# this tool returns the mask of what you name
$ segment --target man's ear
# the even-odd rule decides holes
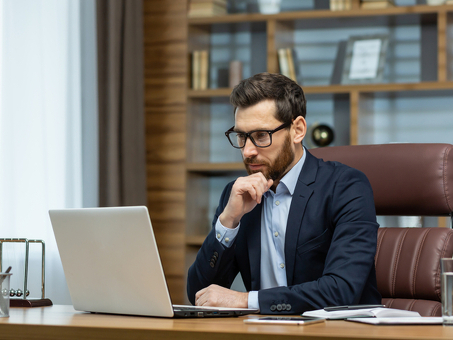
[[[306,121],[303,116],[298,116],[293,122],[293,127],[294,133],[293,142],[296,144],[300,144],[304,138],[307,132],[307,126]]]

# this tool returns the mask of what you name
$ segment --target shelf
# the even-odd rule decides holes
[[[201,246],[204,241],[206,237],[206,235],[190,235],[192,236],[187,235],[185,239],[185,242],[187,246],[193,246],[197,247]]]
[[[228,88],[221,88],[217,89],[197,90],[188,89],[188,97],[191,98],[201,98],[222,97],[228,97],[231,93],[232,89]]]
[[[356,9],[345,11],[315,10],[311,10],[291,12],[283,12],[276,14],[268,15],[258,14],[233,14],[218,16],[198,18],[189,18],[188,21],[189,25],[207,25],[223,23],[255,22],[272,20],[279,21],[286,21],[304,19],[337,18],[346,17],[386,16],[394,15],[417,14],[435,14],[453,10],[453,5],[429,6],[431,5],[418,5],[414,6],[398,6],[390,8],[378,9]]]
[[[363,93],[370,92],[388,92],[411,91],[417,90],[421,91],[426,90],[434,90],[453,89],[453,83],[451,80],[446,82],[431,82],[409,83],[377,84],[338,85],[322,86],[305,86],[303,89],[305,94],[317,94],[342,93],[359,92]],[[229,88],[222,88],[220,89],[196,90],[188,90],[188,98],[201,98],[224,97],[228,97],[233,90]]]
[[[237,171],[245,171],[244,165],[241,161],[237,163],[190,163],[186,164],[186,170],[189,172],[205,173],[209,173]]]

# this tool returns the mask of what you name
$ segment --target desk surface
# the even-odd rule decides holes
[[[74,311],[72,306],[55,305],[50,307],[20,308],[11,308],[9,318],[0,318],[0,339],[7,339],[106,339],[153,339],[224,340],[228,339],[275,340],[276,335],[281,339],[294,339],[296,335],[298,339],[386,339],[428,339],[432,340],[441,339],[453,339],[453,328],[440,325],[422,326],[376,326],[343,321],[333,321],[305,326],[255,325],[244,324],[242,319],[256,317],[256,315],[234,318],[200,319],[173,319],[93,314]]]

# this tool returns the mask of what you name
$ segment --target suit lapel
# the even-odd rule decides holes
[[[288,286],[292,285],[296,255],[297,243],[302,227],[302,219],[304,215],[307,204],[314,190],[308,186],[315,181],[318,168],[318,164],[317,159],[308,152],[307,151],[306,159],[296,185],[291,204],[288,219],[285,240],[285,257],[287,281]],[[305,225],[304,227],[309,227]]]
[[[260,290],[260,268],[261,246],[261,216],[262,204],[258,204],[252,211],[247,214],[242,218],[241,222],[246,228],[246,236],[249,259],[250,263],[251,281],[251,286],[252,290]]]

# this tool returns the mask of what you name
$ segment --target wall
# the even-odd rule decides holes
[[[149,210],[170,292],[174,303],[183,303],[185,288],[184,257],[185,185],[185,159],[186,155],[185,142],[186,125],[187,53],[187,0],[164,1],[160,0],[144,0],[145,106],[147,161],[147,189]]]

